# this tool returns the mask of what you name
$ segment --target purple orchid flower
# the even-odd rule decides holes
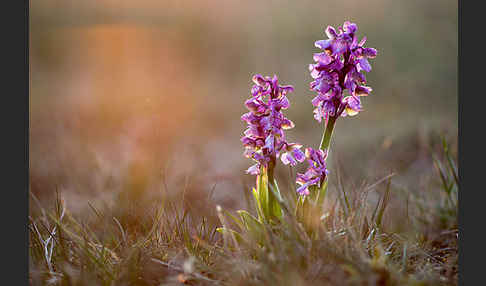
[[[242,115],[241,119],[247,123],[248,127],[245,131],[241,140],[245,148],[244,156],[257,162],[245,172],[255,175],[259,175],[261,166],[267,167],[270,162],[276,160],[279,156],[283,163],[294,165],[305,160],[305,156],[300,149],[302,145],[295,143],[288,143],[286,140],[284,130],[290,129],[294,127],[294,123],[283,115],[282,110],[287,109],[290,104],[286,95],[294,90],[291,85],[283,86],[279,85],[277,76],[267,77],[257,74],[253,78],[254,85],[251,90],[251,98],[246,101],[245,104],[249,112]]]
[[[368,59],[376,57],[377,53],[376,49],[372,48],[365,48],[366,36],[359,43],[356,35],[357,24],[347,21],[336,31],[332,26],[328,26],[325,31],[328,39],[315,41],[315,46],[324,51],[313,55],[315,63],[309,65],[310,74],[314,80],[310,84],[311,90],[316,91],[318,95],[312,100],[312,104],[316,107],[314,111],[314,118],[320,122],[324,118],[327,124],[329,116],[352,116],[357,114],[362,109],[360,97],[369,95],[372,89],[366,85],[366,79],[362,71],[367,72],[371,71],[371,66]],[[343,92],[347,90],[349,95],[345,96]]]
[[[305,156],[307,159],[309,166],[305,173],[297,173],[297,182],[301,187],[297,188],[297,193],[301,195],[305,196],[310,194],[309,187],[314,186],[321,187],[321,185],[324,181],[328,173],[326,166],[327,151],[324,151],[319,149],[315,150],[311,148],[305,148]]]
[[[303,146],[297,143],[292,143],[288,144],[286,143],[284,148],[282,150],[286,151],[281,153],[281,161],[286,165],[290,164],[292,166],[297,164],[297,162],[303,162],[305,159],[305,154],[299,149]]]

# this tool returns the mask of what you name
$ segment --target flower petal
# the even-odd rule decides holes
[[[368,96],[369,94],[372,90],[372,88],[367,86],[357,86],[354,91],[354,95],[359,96]]]
[[[295,124],[290,120],[286,118],[282,121],[282,129],[286,130],[291,129],[295,127]]]
[[[259,74],[257,74],[252,77],[252,81],[256,84],[260,86],[264,86],[268,83],[267,82],[263,76]]]
[[[314,45],[316,45],[314,46],[323,50],[329,49],[329,48],[331,45],[331,40],[319,40],[317,41],[316,41]]]
[[[260,168],[259,164],[256,164],[251,166],[246,170],[247,175],[248,174],[255,175],[259,175],[260,173]]]
[[[346,107],[345,112],[346,110],[347,115],[352,116],[357,115],[359,112],[349,107]]]
[[[299,195],[306,196],[310,194],[309,190],[308,189],[308,184],[305,184],[300,187],[296,189],[296,191]]]
[[[362,70],[367,71],[365,72],[370,72],[371,70],[371,66],[366,58],[362,58],[358,60],[358,72]]]
[[[344,32],[349,33],[355,33],[357,30],[357,25],[354,23],[347,21],[345,21],[343,25],[343,28]]]
[[[299,148],[295,148],[292,152],[295,159],[299,162],[303,162],[305,160],[305,156],[304,152],[302,152]]]
[[[323,52],[321,53],[315,53],[313,56],[314,61],[319,62],[322,64],[326,65],[330,63],[332,61],[332,57],[327,54],[328,53]]]
[[[359,41],[358,46],[362,47],[365,43],[367,39],[367,38],[365,35],[360,42]]]
[[[327,26],[326,30],[325,31],[325,32],[329,39],[334,39],[338,37],[338,35],[335,29],[331,26]]]
[[[281,159],[282,163],[286,165],[290,164],[291,165],[293,166],[297,164],[296,160],[295,160],[289,152],[286,152],[282,154]]]
[[[377,54],[377,50],[373,48],[364,48],[362,52],[363,56],[370,58],[375,58]]]

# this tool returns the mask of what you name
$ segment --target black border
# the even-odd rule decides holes
[[[480,1],[458,1],[458,114],[458,139],[459,169],[459,212],[458,216],[459,232],[459,285],[484,285],[484,249],[485,237],[483,233],[485,226],[485,200],[484,165],[485,160],[483,155],[486,141],[483,135],[485,129],[483,125],[485,112],[483,85],[485,81],[484,76],[485,57],[483,50],[484,10],[479,5]],[[477,7],[472,6],[477,3]]]
[[[28,144],[29,130],[29,25],[29,0],[22,1],[7,1],[3,2],[0,26],[2,30],[2,62],[1,67],[3,71],[1,78],[2,88],[2,111],[0,116],[2,129],[1,135],[2,149],[2,182],[1,186],[2,200],[0,215],[2,225],[1,230],[2,270],[3,274],[1,280],[3,285],[29,285],[28,274],[28,216],[29,164]],[[9,283],[11,279],[14,283]]]

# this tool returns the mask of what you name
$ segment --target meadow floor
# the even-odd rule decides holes
[[[259,220],[252,198],[248,196],[246,212],[216,207],[210,192],[203,195],[189,192],[169,192],[165,186],[159,193],[120,191],[111,205],[94,205],[87,201],[88,209],[83,213],[71,212],[60,193],[42,199],[31,192],[30,209],[29,275],[31,285],[307,285],[457,285],[458,265],[458,246],[457,203],[458,181],[456,162],[447,151],[434,155],[435,176],[419,190],[404,190],[394,182],[400,175],[388,175],[379,180],[350,188],[338,178],[329,188],[323,207],[311,208],[305,216],[296,212],[295,193],[292,188],[282,188],[282,218],[279,223]]]

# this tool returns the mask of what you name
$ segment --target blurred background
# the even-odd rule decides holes
[[[356,117],[339,119],[332,142],[331,185],[337,173],[343,174],[348,185],[370,184],[395,171],[394,184],[419,192],[430,176],[435,176],[430,153],[444,135],[455,153],[457,141],[457,1],[448,0],[292,1],[242,1],[148,0],[132,1],[96,0],[74,1],[45,0],[31,1],[30,48],[30,190],[39,196],[61,191],[73,212],[88,208],[87,202],[109,204],[120,193],[135,199],[140,194],[167,192],[205,197],[210,195],[213,202],[229,208],[244,208],[244,199],[255,179],[243,172],[253,163],[242,156],[243,148],[240,139],[246,126],[239,118],[246,110],[242,102],[249,97],[252,74],[277,75],[281,83],[294,85],[295,90],[289,97],[292,106],[285,113],[297,126],[286,133],[289,139],[315,148],[319,144],[324,126],[313,119],[308,64],[313,63],[314,41],[325,38],[324,31],[327,25],[339,26],[346,20],[358,23],[358,37],[367,36],[366,46],[378,49],[378,56],[371,61],[373,70],[366,77],[374,92],[363,101],[364,110]],[[289,180],[289,169],[279,166],[278,183],[285,186]],[[306,164],[302,164],[296,171],[302,171]]]

